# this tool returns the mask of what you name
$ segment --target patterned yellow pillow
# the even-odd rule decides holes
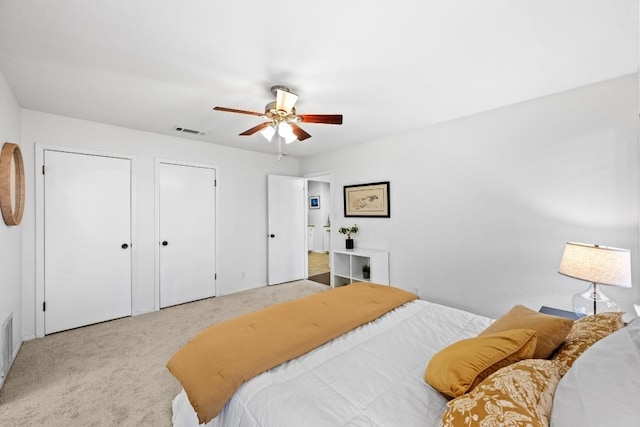
[[[569,333],[562,344],[549,359],[559,362],[560,372],[562,376],[569,370],[576,359],[588,348],[596,342],[625,326],[622,320],[623,313],[615,312],[605,312],[587,316],[575,321]]]
[[[556,362],[543,359],[527,359],[503,368],[492,374],[469,393],[447,402],[447,407],[442,415],[442,427],[504,426],[519,427],[548,427],[554,393],[561,376]]]
[[[501,368],[521,360],[531,358],[535,350],[536,342],[536,331],[527,329],[516,329],[457,341],[434,355],[429,362],[424,375],[425,381],[441,393],[451,397],[460,396],[470,390],[490,375]]]

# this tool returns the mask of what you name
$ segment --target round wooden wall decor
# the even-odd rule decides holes
[[[20,224],[23,217],[25,197],[25,186],[24,167],[23,160],[20,148],[17,144],[7,142],[3,146],[0,155],[0,207],[5,224],[11,226]]]

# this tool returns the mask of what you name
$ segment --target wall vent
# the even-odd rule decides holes
[[[190,134],[195,135],[205,135],[208,133],[205,131],[203,131],[186,128],[178,126],[173,126],[173,130],[178,132]]]
[[[11,313],[7,319],[2,325],[1,334],[2,335],[0,343],[1,347],[0,358],[0,376],[3,382],[7,375],[12,362],[13,354],[13,313]]]

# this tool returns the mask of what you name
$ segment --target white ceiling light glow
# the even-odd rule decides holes
[[[284,138],[286,143],[289,144],[296,140],[297,138],[295,134],[293,132],[292,128],[289,124],[285,122],[281,122],[278,127],[278,134]]]
[[[275,127],[273,124],[272,126],[268,126],[263,129],[260,133],[263,137],[267,139],[270,143],[272,139],[276,132]]]

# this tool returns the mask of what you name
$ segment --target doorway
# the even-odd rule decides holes
[[[326,285],[330,285],[331,217],[331,195],[330,186],[331,178],[329,174],[308,177],[307,182],[308,206],[307,204],[308,244],[308,279]]]

